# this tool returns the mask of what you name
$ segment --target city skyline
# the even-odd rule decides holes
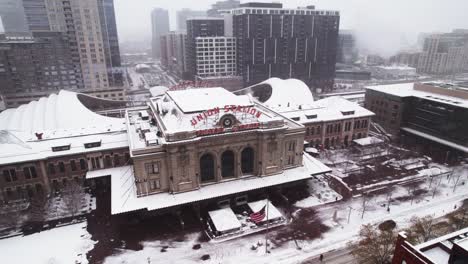
[[[448,32],[456,28],[468,28],[468,21],[464,17],[464,12],[468,7],[468,3],[460,0],[453,0],[445,1],[437,0],[431,1],[432,5],[427,5],[427,1],[419,0],[413,1],[409,4],[402,0],[379,2],[367,0],[353,0],[349,1],[337,0],[322,1],[285,0],[281,1],[286,8],[295,8],[299,6],[315,5],[316,9],[335,10],[340,11],[341,18],[340,29],[354,29],[358,37],[357,44],[371,53],[377,53],[388,57],[394,54],[402,47],[416,43],[419,32]],[[170,30],[176,30],[176,12],[183,8],[189,8],[193,10],[206,10],[217,1],[212,0],[192,1],[184,0],[176,1],[162,0],[158,1],[142,0],[137,6],[129,0],[116,0],[115,5],[119,35],[121,42],[136,41],[140,42],[144,41],[149,43],[151,36],[151,26],[150,13],[153,8],[161,8],[168,9],[170,20]],[[262,0],[260,2],[272,2]],[[245,3],[250,1],[240,1]],[[442,17],[437,20],[437,16]]]

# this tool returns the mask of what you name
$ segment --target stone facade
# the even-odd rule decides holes
[[[87,170],[95,170],[122,166],[131,162],[128,148],[121,148],[71,155],[67,155],[33,161],[33,160],[25,162],[0,165],[0,173],[2,174],[0,178],[0,201],[4,201],[17,200],[31,198],[38,194],[45,194],[59,189],[66,185],[68,181],[76,180],[82,182]]]
[[[194,143],[169,144],[157,152],[133,157],[135,179],[137,187],[137,194],[141,196],[154,193],[165,192],[175,193],[193,190],[200,188],[204,185],[230,180],[234,180],[246,176],[265,176],[280,173],[285,169],[302,165],[302,149],[304,138],[304,129],[302,128],[292,133],[285,133],[285,129],[271,133],[261,133],[254,131],[238,134],[225,134],[212,137],[207,137]],[[202,180],[201,158],[206,155],[210,155],[214,162],[214,178],[210,180]],[[223,155],[229,152],[233,152],[233,174],[223,176]],[[252,163],[252,169],[247,172],[242,170],[246,163]],[[253,157],[245,158],[247,151],[253,151]]]

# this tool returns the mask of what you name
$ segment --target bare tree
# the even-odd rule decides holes
[[[427,241],[439,235],[439,231],[435,227],[437,223],[433,216],[427,216],[423,217],[414,217],[410,219],[411,226],[407,230],[408,240],[413,243],[422,243]]]
[[[28,222],[29,224],[38,225],[42,225],[46,218],[46,206],[48,198],[46,195],[40,194],[35,195],[37,196],[32,197],[30,203],[30,207],[28,211]]]
[[[386,190],[386,199],[387,207],[387,211],[390,211],[390,205],[393,193],[395,190],[396,189],[394,185],[389,185]]]
[[[363,220],[365,212],[369,209],[370,205],[370,201],[372,198],[372,196],[371,195],[367,193],[363,193],[362,195],[361,206],[362,213],[361,217]]]
[[[82,185],[75,181],[71,181],[64,189],[62,193],[63,197],[63,201],[65,205],[67,210],[73,218],[79,212],[83,204],[84,200],[84,196],[85,194],[84,189]]]
[[[392,255],[394,251],[395,247],[395,242],[397,237],[397,233],[394,229],[388,230],[379,230],[376,226],[370,225],[363,225],[360,230],[359,235],[359,241],[352,243],[348,243],[348,245],[351,250],[351,252],[360,264],[387,264],[391,263]]]

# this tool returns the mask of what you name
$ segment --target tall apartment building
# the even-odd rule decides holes
[[[169,18],[168,11],[164,9],[158,8],[154,8],[151,14],[152,30],[152,54],[153,58],[159,58],[161,54],[160,55],[161,50],[160,41],[160,36],[163,35],[167,34],[169,31]]]
[[[183,32],[172,31],[167,34],[161,36],[161,63],[163,67],[181,77],[183,76],[186,71],[185,52],[185,44],[186,34]]]
[[[211,17],[220,16],[221,16],[225,13],[229,12],[230,9],[233,9],[239,7],[240,3],[240,1],[238,0],[227,0],[223,1],[218,1],[214,4],[212,4],[210,9],[207,11],[207,15]]]
[[[196,64],[196,76],[202,78],[220,76],[236,76],[236,39],[233,37],[226,37],[222,36],[220,37],[197,37],[195,40]]]
[[[417,68],[419,73],[436,74],[452,74],[461,72],[467,63],[468,59],[468,34],[461,32],[462,33],[451,32],[453,33],[439,34],[433,34],[425,38],[423,47],[423,51],[420,55]]]
[[[66,35],[59,32],[35,32],[33,37],[13,37],[0,40],[0,93],[4,96],[7,108],[17,107],[22,104],[35,100],[46,94],[57,92],[61,89],[74,90],[78,89],[80,82],[78,78],[80,74],[74,66],[72,61],[72,57],[69,51],[70,47]]]
[[[340,63],[351,63],[355,61],[358,57],[358,55],[355,36],[353,32],[349,30],[340,30],[339,32],[337,44],[338,44],[337,51],[337,59],[336,61]]]
[[[72,58],[66,62],[74,69],[76,88],[70,88],[88,93],[101,93],[109,90],[122,89],[123,83],[120,67],[120,58],[117,31],[116,27],[113,0],[83,0],[79,1],[63,0],[25,0],[21,2],[29,34],[35,35],[39,32],[57,32],[61,34],[51,34],[48,38],[57,37],[59,42],[69,42],[62,45],[69,47],[68,53]],[[22,101],[26,98],[34,98],[44,96],[57,91],[57,89],[69,88],[68,86],[51,89],[34,90],[34,86],[26,87],[22,86],[16,87],[15,81],[9,81],[14,86],[5,88],[5,90],[28,90],[29,94],[11,94],[6,97],[7,105],[12,105],[11,102]],[[41,45],[23,46],[23,49],[41,48]],[[27,51],[32,54],[39,51]],[[52,78],[50,82],[55,82]]]
[[[15,0],[0,0],[0,16],[3,26],[5,33],[27,33],[29,30],[26,20],[24,9],[21,1]]]
[[[243,76],[245,86],[261,82],[271,77],[290,78],[296,78],[302,80],[311,88],[332,88],[334,78],[340,15],[338,11],[332,11],[316,10],[312,5],[306,8],[290,9],[283,8],[281,3],[246,3],[237,8],[232,10],[234,36],[237,40],[237,62],[238,74]]]
[[[193,10],[186,8],[180,9],[182,10],[177,11],[176,15],[177,29],[180,31],[186,31],[187,29],[187,20],[190,18],[198,17],[202,17],[206,16],[206,11],[201,11]]]
[[[197,63],[198,59],[197,48],[197,39],[207,37],[224,37],[224,20],[221,18],[192,18],[187,21],[187,33],[186,50],[187,68],[188,74],[187,78],[194,79],[196,75],[199,64]],[[209,41],[206,44],[206,49],[207,54],[214,51],[214,47],[209,48]],[[200,46],[198,51],[202,52]],[[202,57],[200,54],[200,60]]]

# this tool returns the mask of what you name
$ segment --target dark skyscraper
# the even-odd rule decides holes
[[[163,35],[167,34],[169,31],[169,18],[168,11],[164,9],[157,8],[152,11],[151,15],[152,25],[152,55],[155,59],[160,57],[161,49],[160,45],[161,41],[160,40],[160,36]]]
[[[61,89],[74,90],[78,88],[79,82],[76,78],[76,74],[77,69],[73,67],[72,57],[69,51],[69,43],[65,34],[58,32],[35,32],[32,37],[16,37],[8,39],[0,40],[0,93],[5,96],[8,108],[15,107],[28,102],[58,91]]]
[[[196,37],[209,37],[224,36],[224,20],[221,18],[195,18],[193,19],[188,19],[186,23],[187,23],[187,35],[186,48],[187,70],[189,74],[188,78],[193,79],[196,73],[197,65],[197,60]]]
[[[101,27],[103,38],[104,50],[108,72],[109,84],[111,86],[123,86],[123,80],[122,73],[119,67],[121,67],[120,53],[119,46],[117,29],[115,17],[114,6],[114,0],[99,0],[98,4],[101,21]]]
[[[237,40],[237,64],[238,74],[243,76],[245,87],[272,77],[287,78],[296,78],[303,81],[312,88],[331,88],[333,84],[336,60],[337,42],[340,16],[338,11],[315,10],[313,6],[296,9],[283,9],[281,3],[247,3],[232,11],[233,21],[233,33]]]

